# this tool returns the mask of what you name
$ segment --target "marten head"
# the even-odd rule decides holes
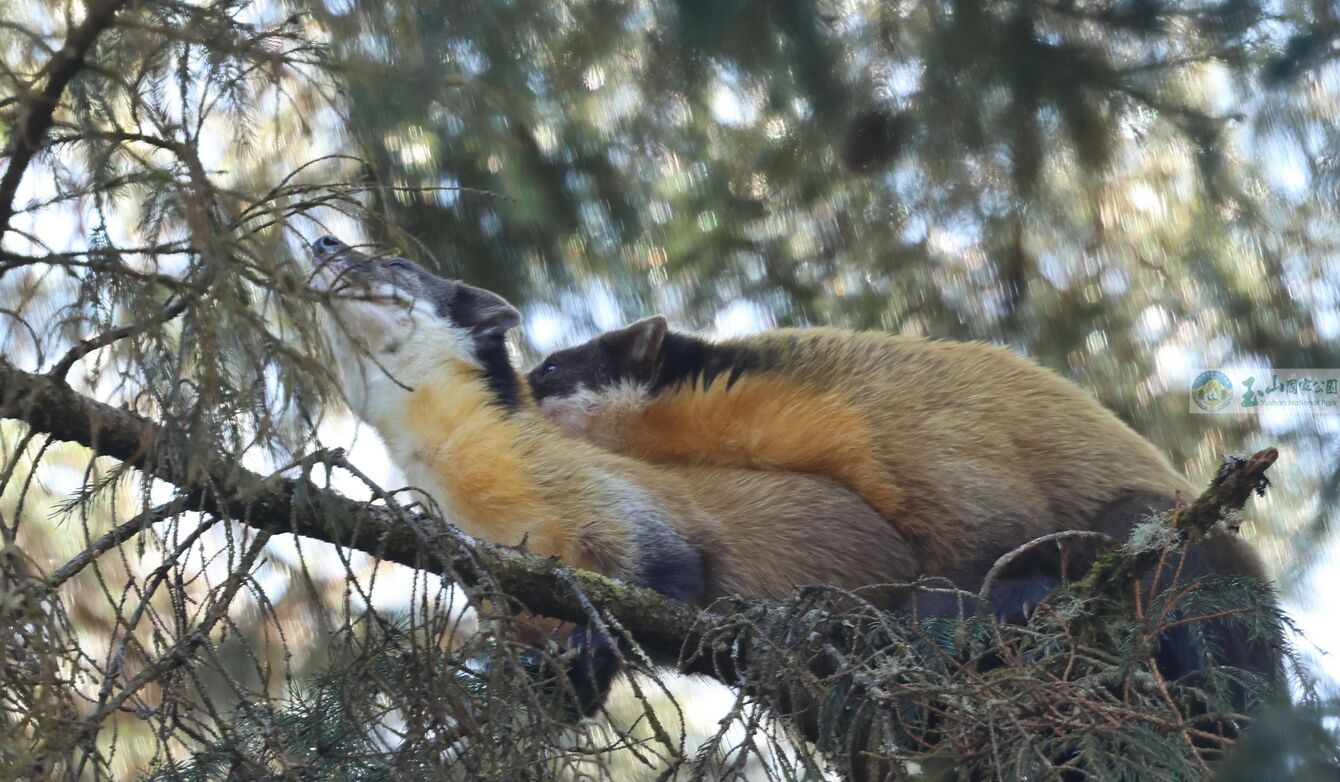
[[[364,400],[369,386],[387,378],[400,387],[413,387],[424,382],[437,382],[444,362],[451,362],[478,371],[504,406],[511,408],[519,404],[518,382],[505,347],[505,333],[520,323],[518,311],[497,294],[459,281],[440,277],[404,257],[375,257],[351,248],[333,236],[323,236],[311,245],[315,286],[327,293],[336,357],[344,371],[346,391],[352,404]]]
[[[592,422],[612,413],[638,412],[660,394],[680,388],[706,389],[719,380],[729,389],[739,378],[751,372],[766,370],[777,362],[768,353],[742,342],[713,343],[689,334],[670,331],[665,317],[656,315],[604,334],[579,346],[555,352],[544,359],[527,375],[532,394],[546,416],[573,435],[589,436],[593,430]]]
[[[662,363],[668,324],[663,316],[657,315],[636,322],[623,328],[604,333],[586,343],[550,354],[527,374],[532,393],[544,415],[572,434],[580,435],[588,431],[591,419],[608,413],[612,406],[636,408],[650,395]]]

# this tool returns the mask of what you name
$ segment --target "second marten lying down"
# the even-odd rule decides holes
[[[974,592],[998,557],[1042,535],[1067,530],[1096,530],[1123,541],[1135,524],[1194,495],[1190,485],[1157,449],[1075,384],[1002,347],[825,328],[785,329],[716,342],[669,330],[665,319],[657,315],[548,356],[527,377],[541,411],[564,430],[620,453],[668,466],[694,465],[799,472],[834,479],[867,500],[888,522],[886,533],[912,546],[919,574],[943,576]],[[1166,585],[1176,571],[1184,584],[1208,573],[1265,578],[1255,551],[1227,530],[1186,550],[1185,561],[1162,574]],[[1013,578],[995,583],[1002,591],[991,595],[996,613],[1014,616],[1061,581],[1052,545],[1019,560]],[[1279,651],[1268,643],[1225,632],[1216,638],[1220,663],[1275,674]],[[1208,621],[1191,631],[1181,627],[1166,638],[1161,657],[1165,671],[1176,678],[1208,663],[1195,633],[1217,625]]]

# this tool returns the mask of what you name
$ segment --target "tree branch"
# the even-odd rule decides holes
[[[175,446],[167,432],[150,420],[89,398],[48,377],[19,370],[0,362],[0,417],[21,420],[59,440],[75,442],[143,470],[148,475],[178,486],[185,493],[178,509],[211,512],[272,534],[291,533],[361,551],[385,560],[449,576],[471,586],[492,581],[532,612],[565,621],[586,622],[590,618],[577,593],[563,587],[570,577],[590,602],[618,616],[622,626],[648,651],[674,657],[695,634],[699,611],[693,607],[669,601],[654,591],[622,584],[585,571],[564,569],[558,562],[482,541],[473,541],[438,520],[397,515],[385,507],[362,504],[321,488],[305,478],[264,477],[238,466],[235,460],[220,454],[190,456],[189,444]],[[133,533],[138,523],[122,530]]]
[[[218,452],[199,455],[199,443],[177,442],[173,432],[141,416],[88,398],[49,376],[20,371],[0,361],[0,417],[18,419],[58,440],[73,441],[179,487],[181,494],[164,512],[196,510],[238,521],[266,534],[295,533],[500,592],[538,615],[585,624],[597,610],[615,632],[631,636],[647,653],[679,660],[680,671],[709,675],[729,685],[740,686],[790,720],[825,753],[852,767],[879,763],[891,745],[871,732],[905,696],[915,703],[925,694],[914,683],[886,688],[884,679],[867,675],[866,668],[891,649],[911,649],[924,640],[919,629],[902,641],[906,629],[877,606],[862,602],[864,614],[830,614],[819,587],[799,594],[798,602],[781,611],[770,601],[742,601],[708,623],[698,608],[668,600],[653,591],[624,585],[586,571],[565,569],[555,561],[468,538],[439,520],[405,513],[388,497],[386,506],[356,502],[319,487],[305,477],[314,463],[339,464],[330,454],[315,454],[300,462],[302,477],[262,476],[240,467],[234,458]],[[1222,518],[1224,508],[1240,507],[1261,484],[1276,453],[1268,449],[1249,459],[1229,462],[1201,498],[1168,514],[1167,522],[1193,540]],[[124,685],[119,696],[102,695],[98,717],[120,706],[152,677],[178,664],[200,644],[212,624],[205,625]],[[1082,584],[1103,585],[1134,577],[1147,565],[1145,554],[1116,552],[1099,559]],[[91,548],[106,551],[153,523],[160,515],[152,510],[94,542]],[[47,578],[43,588],[50,590],[89,563],[79,556]],[[832,705],[839,702],[865,704],[849,713]],[[1069,683],[1073,653],[1057,683]],[[1085,699],[1084,709],[1102,709]]]
[[[78,442],[101,455],[113,457],[180,488],[184,495],[173,504],[177,511],[199,510],[223,516],[273,534],[292,533],[371,554],[382,559],[458,579],[471,587],[491,581],[533,612],[560,620],[585,623],[590,617],[579,593],[563,585],[572,583],[594,604],[618,617],[620,624],[649,652],[675,656],[698,640],[698,609],[667,600],[654,591],[622,584],[590,572],[565,569],[555,561],[467,537],[437,519],[399,514],[386,507],[358,503],[301,478],[264,477],[239,466],[235,459],[221,454],[192,454],[189,444],[176,444],[161,426],[134,413],[90,399],[48,376],[24,372],[0,362],[0,417],[19,419],[59,440]],[[1192,503],[1172,511],[1168,523],[1193,541],[1220,519],[1224,510],[1238,508],[1263,484],[1265,472],[1278,454],[1269,448],[1249,458],[1228,463],[1205,492]],[[1124,556],[1116,550],[1100,558],[1078,586],[1087,592],[1135,577],[1148,566],[1147,555]],[[97,544],[115,545],[146,525],[135,519]]]
[[[68,84],[84,66],[87,53],[92,49],[99,35],[112,25],[116,14],[127,4],[129,0],[105,0],[88,4],[85,20],[69,34],[62,48],[45,66],[47,81],[41,92],[32,92],[24,97],[17,122],[14,127],[7,155],[9,162],[0,181],[0,238],[7,232],[14,210],[14,201],[20,181],[42,144],[43,138],[52,125],[54,112]]]
[[[81,341],[74,346],[49,370],[48,375],[54,379],[63,381],[75,363],[89,353],[111,345],[121,340],[160,326],[172,320],[184,312],[194,302],[194,296],[184,295],[169,302],[159,311],[140,320]]]
[[[1272,447],[1257,452],[1247,458],[1228,457],[1206,490],[1192,502],[1169,511],[1163,518],[1164,525],[1180,534],[1186,543],[1193,543],[1208,534],[1229,512],[1241,510],[1252,494],[1263,494],[1269,482],[1264,473],[1278,460],[1278,450]],[[1101,556],[1077,584],[1078,591],[1087,594],[1118,594],[1128,585],[1156,566],[1165,552],[1161,547],[1131,553],[1117,549]]]
[[[81,572],[100,556],[146,530],[158,522],[166,520],[183,512],[186,504],[180,497],[157,507],[147,509],[103,535],[46,578],[46,589],[54,590]]]

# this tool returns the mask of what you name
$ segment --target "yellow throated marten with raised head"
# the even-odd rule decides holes
[[[1073,529],[1100,531],[1122,541],[1136,522],[1193,496],[1193,489],[1160,452],[1078,386],[1003,347],[825,328],[787,329],[716,342],[669,330],[665,318],[656,315],[545,358],[527,376],[541,411],[563,429],[618,452],[666,465],[688,464],[795,471],[833,478],[862,496],[890,522],[890,532],[912,544],[921,574],[943,576],[974,592],[998,557],[1044,534]],[[1182,578],[1211,573],[1265,578],[1261,563],[1247,544],[1226,532],[1187,549]],[[1034,567],[1009,585],[1018,600],[1035,600],[1061,581],[1055,563],[1021,557],[1020,568]],[[1219,661],[1275,674],[1276,652],[1269,647],[1230,636]],[[1184,628],[1164,639],[1164,669],[1176,676],[1204,665]],[[996,613],[1017,614],[1006,604]]]
[[[529,551],[656,590],[673,598],[703,604],[727,595],[781,596],[806,583],[852,588],[910,580],[918,569],[912,550],[867,503],[829,477],[700,465],[655,465],[614,453],[560,431],[540,414],[504,347],[505,332],[519,323],[518,312],[494,293],[436,276],[404,258],[375,258],[350,248],[333,237],[322,237],[313,246],[318,285],[332,292],[328,322],[346,396],[354,412],[376,428],[410,483],[428,493],[446,517],[468,534],[506,545],[524,544]],[[595,683],[591,698],[598,699],[608,681]]]

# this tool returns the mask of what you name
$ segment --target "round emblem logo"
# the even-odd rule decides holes
[[[1199,408],[1208,412],[1216,412],[1224,409],[1231,402],[1233,385],[1231,380],[1222,372],[1215,370],[1207,370],[1196,377],[1191,387],[1192,400]]]

